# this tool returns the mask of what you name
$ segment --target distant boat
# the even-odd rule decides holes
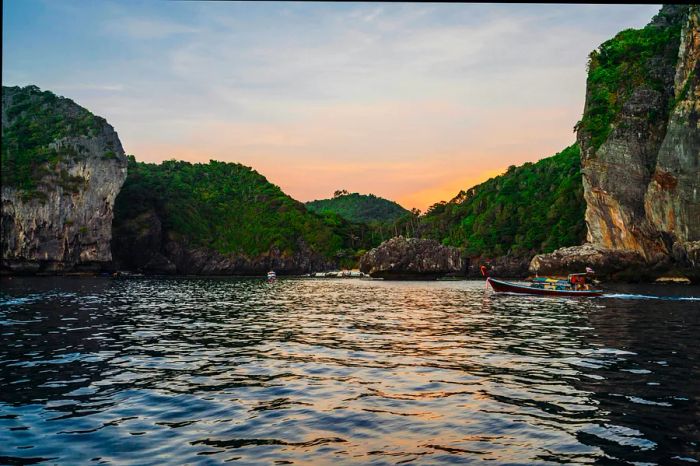
[[[277,279],[277,276],[275,272],[273,271],[269,271],[267,274],[267,279],[269,282],[274,281]]]
[[[317,272],[309,275],[312,277],[319,278],[361,278],[367,276],[358,270],[343,270],[341,271],[337,271]]]
[[[603,295],[605,291],[598,289],[577,289],[572,285],[578,283],[584,284],[584,281],[578,281],[587,274],[571,274],[568,279],[562,279],[547,277],[540,277],[536,278],[528,285],[523,285],[487,277],[487,283],[492,287],[495,292],[513,293],[537,295],[579,297],[594,297]]]

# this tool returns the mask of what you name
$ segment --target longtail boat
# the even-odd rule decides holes
[[[529,285],[523,285],[495,279],[488,276],[486,282],[492,287],[495,292],[515,293],[537,295],[556,296],[579,297],[594,297],[603,295],[605,291],[598,289],[576,289],[571,285],[577,281],[582,274],[571,274],[568,279],[564,279],[545,277],[539,277],[532,280]]]

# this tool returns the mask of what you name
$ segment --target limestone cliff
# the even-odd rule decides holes
[[[619,260],[616,267],[608,266],[611,271],[641,264],[658,274],[670,269],[681,269],[688,275],[697,275],[700,232],[700,138],[698,122],[700,108],[699,65],[700,44],[697,6],[666,5],[645,29],[623,31],[591,54],[584,118],[577,124],[577,137],[580,148],[589,246]],[[536,272],[557,271],[555,256],[540,256],[532,260],[531,271]],[[567,263],[575,262],[576,250],[568,248],[558,254],[567,257]]]
[[[677,262],[684,266],[700,268],[700,85],[700,8],[695,5],[690,8],[687,21],[681,33],[679,56],[675,74],[672,108],[664,139],[659,150],[655,168],[644,198],[644,203],[646,218],[662,236],[665,241],[666,251],[670,253]]]
[[[47,273],[94,270],[111,261],[110,243],[114,201],[126,177],[127,162],[119,138],[111,125],[70,100],[32,86],[22,87],[2,87],[2,268],[4,272],[25,273]]]

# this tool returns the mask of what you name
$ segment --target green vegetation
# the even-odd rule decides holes
[[[128,176],[115,202],[114,230],[147,211],[157,213],[165,233],[187,245],[251,257],[262,255],[274,248],[290,255],[307,247],[344,267],[354,266],[363,252],[394,236],[432,238],[463,249],[467,256],[528,256],[582,243],[586,232],[579,146],[574,144],[554,156],[532,163],[509,167],[506,173],[460,193],[454,199],[432,205],[424,215],[415,210],[409,212],[394,202],[371,195],[337,191],[333,198],[300,204],[252,169],[239,164],[212,161],[206,165],[170,160],[158,165],[137,162],[132,155],[128,160]],[[68,191],[79,191],[86,180],[69,174],[61,162],[81,157],[81,148],[51,149],[50,144],[68,136],[92,136],[106,122],[69,100],[31,86],[25,87],[3,87],[2,166],[2,184],[19,188],[24,199],[46,199],[42,184],[61,186]],[[624,30],[590,54],[585,112],[575,128],[595,152],[609,136],[623,107],[635,89],[644,88],[659,92],[667,101],[669,111],[688,94],[693,74],[674,99],[672,78],[662,71],[676,63],[681,30],[672,8],[668,16],[662,16],[641,30]],[[645,116],[650,125],[662,124],[668,116],[658,112]],[[104,153],[106,160],[118,157],[113,149]]]
[[[239,164],[212,161],[208,164],[193,164],[181,161],[166,161],[159,165],[136,162],[130,155],[127,179],[115,203],[115,225],[153,208],[161,219],[165,230],[176,235],[188,245],[209,247],[222,253],[236,253],[253,257],[267,252],[273,247],[290,254],[301,249],[300,240],[326,258],[353,263],[358,249],[363,249],[366,228],[361,225],[352,224],[333,213],[317,215],[308,211],[303,204],[291,198],[252,169]]]
[[[104,121],[76,104],[72,100],[57,96],[49,91],[41,91],[37,86],[17,87],[2,87],[2,97],[4,116],[2,127],[2,148],[0,152],[3,185],[15,187],[22,190],[24,199],[45,198],[45,195],[37,190],[45,178],[51,179],[54,175],[59,162],[66,159],[79,157],[78,153],[71,148],[62,148],[58,150],[48,146],[52,143],[68,136],[90,136],[99,130]],[[77,189],[81,181],[61,169],[57,174],[58,183],[71,191]]]
[[[560,247],[581,244],[586,232],[584,218],[585,206],[580,169],[580,153],[577,145],[572,145],[554,156],[518,167],[511,166],[505,174],[491,179],[466,191],[462,191],[452,201],[434,204],[421,219],[419,229],[420,235],[440,240],[445,244],[464,248],[469,256],[500,256],[508,254],[522,256],[543,252],[550,252]]]
[[[506,173],[460,193],[452,201],[433,204],[422,217],[418,211],[408,211],[394,203],[371,195],[365,196],[345,191],[336,191],[334,198],[307,203],[308,208],[324,215],[335,215],[354,220],[364,225],[362,247],[374,247],[382,241],[396,235],[437,239],[444,244],[462,248],[468,256],[495,256],[510,255],[523,257],[543,252],[550,252],[558,248],[582,243],[585,236],[584,203],[580,167],[580,152],[577,145],[572,145],[558,154],[535,163],[527,163],[520,167],[511,166]]]
[[[671,20],[665,25],[651,24],[639,30],[630,29],[620,32],[612,39],[605,42],[589,55],[586,107],[585,112],[575,129],[590,137],[593,149],[597,150],[607,138],[611,131],[616,118],[625,102],[630,96],[635,88],[644,87],[664,93],[670,92],[669,86],[673,84],[664,81],[662,74],[654,71],[664,62],[674,65],[677,59],[681,25]],[[651,121],[665,119],[667,115],[649,115]]]
[[[394,202],[374,196],[337,191],[332,199],[313,201],[305,205],[294,200],[253,170],[242,165],[212,161],[208,164],[168,161],[159,165],[136,162],[133,156],[129,158],[128,177],[115,203],[115,225],[151,210],[158,213],[165,231],[189,245],[211,248],[220,252],[256,256],[276,248],[288,254],[300,251],[304,245],[344,267],[353,266],[365,251],[396,235],[436,238],[446,244],[462,247],[470,255],[526,254],[552,250],[558,247],[580,243],[585,231],[578,147],[572,146],[556,156],[517,168],[511,167],[507,173],[461,193],[452,201],[435,204],[423,217],[416,211],[408,211]],[[50,143],[65,137],[94,134],[105,121],[70,101],[32,86],[3,88],[3,104],[7,117],[3,124],[2,163],[2,183],[20,188],[24,199],[47,199],[40,186],[61,186],[65,191],[78,192],[83,188],[85,180],[68,172],[62,162],[81,157],[81,148],[64,147],[59,151],[49,148]],[[117,156],[110,149],[104,155],[108,160]]]
[[[344,190],[336,192],[333,198],[329,199],[311,201],[306,203],[308,209],[319,214],[331,212],[339,215],[348,221],[364,223],[375,222],[392,222],[397,220],[410,212],[398,204],[392,201],[371,194],[367,195],[362,195],[358,193],[351,193]]]

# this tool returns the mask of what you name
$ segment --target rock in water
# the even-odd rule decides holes
[[[587,266],[593,268],[598,277],[617,279],[649,278],[645,260],[640,254],[633,251],[614,250],[592,245],[591,243],[580,246],[561,248],[550,254],[535,255],[531,263],[531,269],[542,275],[566,275],[573,272],[584,272]]]
[[[464,263],[460,251],[456,248],[445,246],[434,240],[411,238],[406,238],[398,236],[384,242],[379,246],[369,251],[360,259],[360,270],[374,278],[379,278],[399,280],[433,280],[449,273],[464,271]]]
[[[627,257],[633,270],[641,256],[648,270],[661,275],[666,270],[679,270],[690,278],[699,276],[696,245],[700,238],[700,13],[697,5],[666,5],[647,27],[639,31],[625,31],[592,54],[584,117],[578,125],[577,138],[581,148],[584,196],[586,203],[587,240],[592,245],[579,249],[581,260],[593,249],[605,251],[621,271]],[[531,272],[545,273],[544,265],[553,269],[557,259],[564,260],[557,270],[572,262],[576,249],[568,248],[550,256],[536,256],[531,263]],[[647,52],[619,53],[615,51],[631,45],[648,47]],[[609,125],[598,124],[607,114],[610,118]],[[618,81],[607,82],[615,73],[621,73]],[[605,93],[615,98],[600,99]]]
[[[111,261],[110,242],[114,200],[126,177],[127,161],[119,138],[111,125],[70,100],[32,86],[22,87],[2,87],[2,271],[13,273],[51,273],[75,271],[95,271]]]

